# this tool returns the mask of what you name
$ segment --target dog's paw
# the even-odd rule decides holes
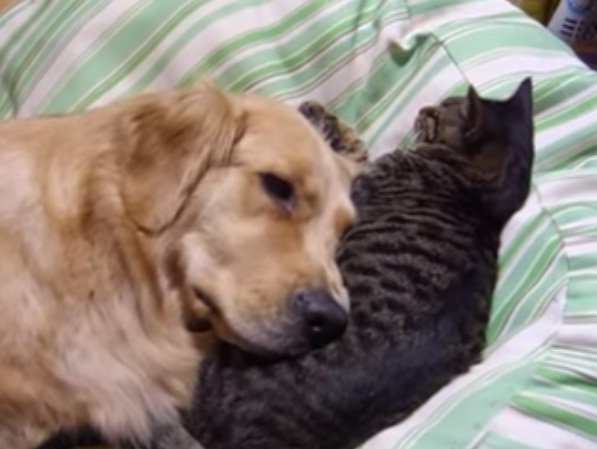
[[[365,145],[356,132],[339,120],[337,116],[330,112],[320,104],[314,101],[307,101],[300,105],[299,110],[304,117],[316,128],[334,151],[357,163],[362,164],[367,163],[367,154]]]

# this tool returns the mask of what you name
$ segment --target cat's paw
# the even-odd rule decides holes
[[[359,164],[365,164],[367,161],[367,154],[365,144],[354,130],[340,121],[338,117],[320,104],[314,101],[307,101],[300,105],[299,110],[304,117],[316,128],[334,151]]]
[[[299,107],[299,112],[313,125],[319,129],[320,127],[320,123],[324,120],[327,115],[330,115],[324,107],[319,103],[315,101],[304,101]]]

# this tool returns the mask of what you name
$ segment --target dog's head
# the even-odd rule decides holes
[[[229,95],[212,86],[204,85],[190,91],[144,97],[136,106],[132,119],[138,142],[128,162],[122,190],[127,214],[141,233],[156,243],[158,257],[171,286],[182,299],[187,323],[191,328],[210,323],[219,337],[253,352],[274,355],[295,355],[324,344],[341,335],[347,323],[348,298],[334,257],[337,243],[356,215],[350,200],[351,169],[339,155],[335,154],[303,117],[288,106],[250,95]]]

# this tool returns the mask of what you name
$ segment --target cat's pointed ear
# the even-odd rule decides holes
[[[483,152],[489,161],[493,160],[492,164],[485,165],[489,172],[482,173],[490,176],[481,194],[481,199],[485,208],[492,216],[501,221],[507,221],[513,213],[522,207],[529,193],[534,155],[534,135],[532,93],[532,84],[530,78],[526,78],[510,98],[502,102],[496,102],[496,108],[493,112],[491,120],[500,121],[500,130],[501,134],[499,143],[487,146]]]
[[[465,113],[468,126],[464,136],[467,142],[472,143],[479,139],[483,134],[483,106],[482,101],[474,87],[471,85],[468,90],[465,105]]]
[[[518,108],[522,114],[525,114],[528,109],[532,107],[532,81],[530,77],[526,77],[521,83],[517,89],[507,101],[510,104],[514,107]]]

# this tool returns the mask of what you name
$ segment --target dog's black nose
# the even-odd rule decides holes
[[[348,322],[348,314],[334,299],[328,292],[322,289],[309,289],[298,292],[295,296],[295,300],[298,311],[304,322],[308,340],[313,347],[320,347],[341,336],[345,330]]]

